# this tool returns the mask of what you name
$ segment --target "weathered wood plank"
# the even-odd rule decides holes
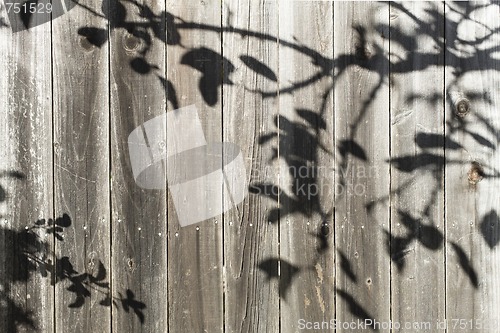
[[[182,187],[177,187],[175,191],[169,186],[168,208],[169,308],[169,332],[222,332],[224,323],[223,318],[223,294],[222,217],[218,216],[181,228],[180,214],[191,214],[190,210],[207,212],[211,209],[221,210],[223,199],[220,189],[224,186],[223,182],[214,182],[210,179],[199,177],[198,187],[185,197],[186,206],[174,207],[174,197]],[[206,143],[222,141],[222,116],[221,89],[222,81],[221,32],[221,1],[204,1],[184,3],[173,1],[167,2],[167,40],[169,44],[167,54],[167,78],[173,87],[168,97],[171,109],[193,105],[198,109],[197,115],[189,125],[197,128],[196,124],[200,124]],[[193,144],[198,138],[187,136],[188,128],[176,127],[167,118],[167,127],[175,127],[175,133],[168,133],[167,148]],[[199,156],[195,162],[200,169],[209,167],[209,156]],[[176,169],[170,169],[169,173],[183,174],[190,171],[190,164]],[[177,98],[174,100],[174,90]],[[173,156],[169,160],[177,158]]]
[[[112,319],[113,332],[167,332],[167,296],[166,193],[163,184],[159,184],[160,189],[142,189],[134,180],[130,162],[131,154],[128,144],[128,138],[132,131],[145,122],[166,113],[165,90],[160,79],[165,77],[165,30],[160,22],[165,20],[165,3],[161,1],[147,1],[128,2],[106,1],[103,9],[108,17],[110,26],[111,76],[111,155],[112,247],[112,281],[113,295],[117,300],[117,307],[113,308]],[[145,133],[152,144],[158,145],[165,137],[165,129],[159,124],[157,136],[150,137],[151,133]],[[156,147],[144,147],[146,153],[153,151]]]
[[[52,22],[54,109],[54,162],[55,216],[60,217],[67,214],[72,224],[62,232],[63,238],[56,240],[56,254],[58,258],[68,257],[75,271],[69,273],[65,265],[58,265],[56,274],[63,280],[56,285],[56,322],[57,332],[111,332],[111,304],[100,304],[110,296],[110,233],[109,138],[109,77],[108,64],[107,21],[80,6]],[[86,1],[86,6],[100,13],[101,0]],[[82,288],[75,291],[80,274],[87,274],[82,280]],[[99,281],[93,281],[91,277],[99,277]],[[108,283],[100,286],[96,283]]]
[[[446,227],[447,241],[446,258],[447,303],[448,332],[463,332],[464,328],[470,331],[480,330],[493,332],[498,330],[498,309],[500,305],[499,285],[500,255],[498,251],[499,229],[498,197],[500,156],[498,150],[500,119],[498,111],[500,104],[499,84],[500,62],[498,57],[500,38],[498,32],[500,27],[498,3],[482,2],[446,3],[446,34],[447,46],[445,62],[446,66],[446,133],[448,140],[459,146],[454,147],[446,146]],[[468,111],[460,116],[457,112]],[[462,318],[462,322],[451,321]]]
[[[279,36],[280,40],[279,57],[279,117],[275,120],[279,143],[277,148],[280,166],[280,189],[284,192],[279,196],[280,264],[281,332],[293,332],[304,329],[301,319],[310,322],[329,322],[334,316],[334,294],[333,197],[333,163],[333,84],[332,80],[333,38],[333,4],[329,2],[294,2],[280,1],[279,6]],[[293,48],[285,42],[298,46]]]
[[[336,159],[335,213],[336,263],[336,319],[340,322],[351,323],[368,319],[375,319],[380,322],[388,322],[390,318],[390,260],[385,247],[390,215],[388,197],[390,180],[389,175],[389,97],[388,76],[389,72],[388,49],[388,32],[385,27],[389,26],[389,4],[364,2],[348,3],[337,2],[334,9],[335,35],[334,53],[336,61],[335,66],[335,137]],[[351,330],[341,325],[336,332],[350,332]],[[380,328],[381,333],[389,330]]]
[[[3,74],[0,83],[0,98],[2,109],[0,117],[1,128],[0,139],[0,241],[1,245],[0,258],[1,267],[0,272],[0,332],[50,332],[54,330],[53,312],[54,290],[50,283],[50,278],[41,276],[45,267],[51,273],[50,263],[53,262],[53,237],[33,225],[39,219],[47,219],[53,217],[52,130],[52,105],[50,51],[50,24],[45,24],[15,33],[11,29],[3,3],[1,9],[2,22],[7,25],[0,28],[0,39],[2,46],[0,53],[3,60],[0,66]],[[35,24],[44,19],[48,16],[41,14],[33,18]]]
[[[392,321],[400,323],[421,323],[430,322],[434,326],[437,321],[445,319],[444,208],[444,166],[443,162],[444,148],[444,111],[443,107],[444,85],[444,55],[442,39],[444,35],[444,5],[436,2],[391,3],[390,45],[391,53],[390,99],[391,103],[391,191],[392,192],[390,241],[392,262],[391,287]],[[403,326],[398,331],[405,332],[409,330]],[[443,331],[434,327],[433,332]]]
[[[269,217],[278,207],[277,199],[272,197],[271,186],[278,186],[278,173],[277,162],[273,157],[272,150],[278,143],[277,138],[266,144],[264,138],[276,131],[273,118],[277,116],[278,106],[276,96],[263,98],[259,92],[278,90],[276,77],[278,68],[278,2],[242,0],[244,1],[225,1],[223,8],[223,56],[229,60],[232,65],[226,64],[225,68],[232,66],[236,68],[230,77],[234,85],[223,87],[223,119],[224,141],[233,143],[239,146],[242,152],[246,169],[246,178],[249,182],[250,189],[245,185],[247,197],[238,207],[224,214],[225,299],[225,332],[279,332],[279,302],[277,269],[278,265],[278,227],[276,221],[270,221]],[[229,181],[240,187],[243,179],[229,175]],[[251,32],[245,36],[234,30]]]
[[[119,332],[300,332],[306,322],[353,322],[372,318],[380,322],[429,322],[433,325],[448,318],[448,332],[494,331],[500,302],[498,291],[500,223],[498,208],[500,123],[498,5],[487,2],[455,3],[349,3],[239,0],[180,3],[162,1],[88,1],[55,21],[30,28],[14,33],[7,27],[0,27],[0,37],[3,75],[0,80],[0,205],[0,332],[114,331]],[[157,179],[159,190],[141,189],[133,178],[128,141],[129,134],[141,124],[167,111],[195,104],[206,142],[228,141],[241,147],[250,186],[246,201],[221,216],[182,228],[173,185],[167,193],[164,176]],[[190,199],[197,198],[192,209],[224,208],[232,202],[209,180]],[[147,142],[173,146],[166,138],[189,141],[186,128],[157,123],[158,134]],[[56,243],[48,225],[65,213],[68,217]],[[189,165],[174,165],[173,172],[188,173]],[[76,282],[85,273],[82,286],[90,291],[89,298]],[[224,182],[236,182],[240,179],[226,172]],[[315,331],[334,331],[331,324]],[[444,325],[431,327],[432,331],[444,331]],[[336,332],[353,331],[338,326]],[[72,290],[83,295],[83,304]],[[210,166],[202,158],[195,163]],[[4,10],[2,20],[10,23]]]

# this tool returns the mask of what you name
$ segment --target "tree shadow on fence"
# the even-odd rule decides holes
[[[118,297],[111,294],[111,287],[107,280],[109,275],[103,263],[99,260],[96,273],[79,272],[68,256],[56,256],[53,247],[54,240],[64,242],[64,234],[72,225],[72,221],[69,215],[65,214],[55,219],[50,218],[37,220],[33,224],[17,230],[5,225],[0,226],[0,236],[3,241],[3,248],[2,259],[5,263],[0,284],[0,311],[7,317],[7,331],[13,333],[25,330],[37,330],[37,323],[34,314],[17,301],[12,289],[16,285],[28,283],[36,275],[50,282],[51,287],[64,282],[67,286],[66,290],[74,300],[67,306],[70,308],[82,308],[91,297],[102,297],[98,304],[107,308],[112,306],[127,312],[134,312],[142,324],[145,318],[144,314],[145,304],[136,299],[134,293],[129,289],[122,294],[118,292]],[[0,177],[10,177],[21,181],[25,179],[25,175],[17,171],[0,172]],[[5,188],[0,186],[1,202],[7,201],[9,194]],[[6,216],[0,216],[2,220],[6,220]]]
[[[385,24],[371,26],[359,25],[351,27],[357,36],[358,44],[353,52],[338,55],[334,58],[294,41],[288,41],[269,34],[239,28],[187,21],[168,12],[155,13],[151,7],[134,0],[104,0],[99,10],[91,9],[76,1],[77,5],[108,21],[108,30],[90,26],[80,27],[78,33],[99,48],[105,45],[111,30],[122,29],[141,40],[143,47],[130,63],[132,69],[142,75],[155,75],[165,89],[167,99],[173,108],[179,107],[177,84],[167,79],[159,70],[160,66],[147,61],[153,43],[162,43],[169,47],[178,47],[186,49],[178,63],[191,67],[194,72],[200,74],[199,91],[206,105],[216,105],[221,85],[232,85],[231,75],[236,69],[231,59],[203,44],[191,49],[184,46],[181,32],[206,33],[230,33],[279,45],[304,56],[316,67],[310,76],[274,90],[264,91],[246,88],[263,99],[276,98],[280,95],[294,94],[329,77],[333,83],[324,90],[321,106],[316,110],[294,110],[304,123],[296,123],[282,115],[275,115],[276,130],[259,138],[259,144],[275,151],[274,159],[282,159],[291,169],[300,167],[313,168],[317,165],[319,151],[325,151],[318,138],[326,126],[327,101],[339,79],[352,67],[376,74],[378,82],[363,101],[355,119],[350,125],[348,136],[337,142],[337,169],[343,169],[353,157],[369,164],[371,158],[356,138],[373,101],[389,82],[391,74],[416,73],[435,66],[451,69],[455,76],[444,89],[449,92],[459,89],[461,77],[470,72],[500,69],[500,60],[494,56],[498,46],[483,47],[489,39],[500,34],[499,29],[492,29],[484,36],[473,41],[459,39],[458,29],[461,23],[473,21],[473,12],[490,5],[492,10],[498,10],[498,4],[445,3],[446,11],[459,13],[458,19],[449,17],[435,7],[425,10],[429,20],[425,21],[416,16],[403,4],[391,3],[390,6],[409,19],[416,27],[412,34]],[[478,274],[472,260],[455,240],[447,239],[432,220],[430,213],[434,200],[442,188],[445,165],[470,165],[470,161],[449,159],[445,152],[473,148],[460,146],[453,138],[457,132],[471,137],[480,146],[495,152],[500,138],[499,130],[479,114],[474,115],[475,121],[482,124],[494,141],[470,129],[470,125],[458,113],[446,125],[445,135],[431,134],[422,131],[416,134],[415,143],[423,150],[416,155],[393,156],[386,162],[399,172],[411,174],[417,171],[430,174],[433,180],[425,206],[418,216],[400,208],[396,213],[408,232],[404,237],[392,235],[390,230],[386,230],[388,254],[398,269],[403,270],[405,266],[405,254],[411,242],[417,242],[430,251],[440,249],[446,241],[457,254],[460,266],[474,287],[478,287]],[[319,195],[306,197],[297,194],[287,195],[275,184],[251,184],[249,191],[253,193],[278,193],[267,196],[280,204],[278,209],[271,211],[268,218],[276,224],[287,214],[299,214],[309,217],[319,215],[318,232],[307,236],[316,238],[318,258],[326,253],[330,246],[325,230],[325,222],[334,210],[324,211],[319,204]],[[288,284],[281,287],[283,298],[294,278],[303,268],[287,262],[289,276],[277,276],[276,265],[284,260],[280,258],[268,258],[257,265],[270,278],[281,278]],[[390,43],[396,44],[406,52],[407,58],[393,58],[379,45],[367,40],[367,31],[376,31],[382,34],[390,33]],[[499,239],[499,218],[493,208],[481,225],[481,231],[489,248],[495,248]],[[238,57],[249,69],[272,81],[278,82],[278,77],[270,66],[246,54],[242,54]],[[439,91],[425,96],[417,94],[406,96],[407,103],[417,98],[436,104],[443,100],[453,109],[466,109],[467,105],[456,105],[456,101]],[[488,177],[499,177],[499,171],[493,166],[472,164],[470,176],[472,181]],[[353,297],[343,290],[337,290],[338,295],[352,305],[353,314],[363,317],[370,316]],[[352,282],[357,283],[357,278],[347,256],[339,250],[341,269]],[[435,51],[431,52],[417,51],[417,36],[425,34],[434,42]],[[403,193],[408,187],[408,183],[392,189],[389,196],[365,203],[369,213],[377,204],[390,199],[390,195]],[[488,95],[470,91],[462,91],[468,102],[493,103]],[[318,184],[316,177],[306,177],[298,180],[308,186]],[[459,50],[466,45],[473,51],[467,56],[461,56]],[[196,61],[201,57],[210,61],[202,64]],[[278,156],[277,151],[286,151],[290,154]],[[278,191],[257,191],[271,187]],[[442,34],[443,23],[446,28],[446,39]],[[134,11],[128,11],[125,5],[130,6]],[[340,174],[340,183],[344,180]]]
[[[368,112],[372,102],[389,80],[391,74],[414,73],[436,66],[451,68],[457,77],[445,87],[448,92],[457,89],[459,79],[468,72],[487,70],[498,70],[500,63],[493,55],[498,49],[494,46],[483,49],[480,45],[499,32],[497,28],[484,37],[475,41],[463,41],[458,36],[458,27],[461,23],[472,20],[472,13],[486,5],[458,3],[446,4],[447,11],[457,11],[462,14],[458,20],[451,19],[435,8],[429,8],[426,12],[430,20],[426,22],[417,17],[402,4],[391,3],[391,6],[410,19],[417,26],[413,35],[383,24],[372,27],[360,25],[352,27],[358,36],[358,44],[353,53],[341,54],[333,59],[295,41],[289,41],[264,33],[227,26],[219,26],[187,21],[168,12],[154,13],[149,6],[133,0],[103,2],[102,16],[109,21],[109,29],[124,29],[144,42],[145,46],[139,57],[131,62],[132,69],[141,74],[149,74],[159,66],[148,63],[146,57],[154,41],[164,43],[169,47],[183,47],[181,31],[231,33],[277,44],[306,56],[317,70],[306,78],[275,90],[263,91],[246,88],[264,99],[295,93],[313,85],[325,78],[331,78],[333,84],[324,90],[322,106],[317,110],[295,110],[297,115],[306,123],[296,123],[281,115],[275,115],[276,131],[259,137],[259,144],[269,146],[275,152],[272,159],[283,159],[290,169],[313,168],[317,165],[319,151],[324,150],[318,138],[321,131],[326,128],[327,100],[339,78],[350,68],[361,68],[378,75],[378,82],[363,102],[356,119],[351,123],[348,137],[338,141],[337,149],[339,158],[337,169],[347,166],[349,159],[356,158],[368,163],[370,158],[362,145],[356,141],[356,134]],[[399,218],[407,229],[406,237],[395,237],[386,229],[388,251],[397,268],[404,269],[404,255],[410,243],[415,241],[431,251],[441,248],[444,242],[448,240],[457,254],[463,271],[469,276],[471,284],[477,287],[478,275],[471,260],[457,243],[446,239],[432,221],[430,212],[434,199],[442,189],[444,164],[470,164],[469,160],[448,160],[444,151],[465,148],[453,140],[454,133],[458,131],[470,136],[481,146],[496,151],[500,131],[479,115],[475,119],[484,124],[490,134],[496,137],[496,143],[469,129],[467,123],[457,116],[447,124],[446,135],[441,135],[418,132],[415,137],[415,143],[424,151],[416,155],[406,156],[392,156],[388,163],[401,172],[410,173],[421,171],[430,173],[435,181],[429,191],[429,199],[420,217],[403,210],[398,211]],[[217,102],[218,90],[222,85],[232,85],[230,77],[235,68],[231,60],[204,45],[187,50],[178,63],[187,65],[201,74],[199,91],[207,105],[213,105]],[[267,193],[268,198],[279,203],[279,208],[271,211],[268,217],[271,222],[276,223],[288,214],[301,214],[309,218],[317,213],[320,217],[319,226],[320,232],[309,235],[318,239],[318,255],[324,254],[330,246],[322,230],[333,209],[324,212],[319,205],[319,196],[286,195],[277,184],[259,183],[250,185],[249,192],[256,194]],[[383,34],[390,30],[390,42],[398,44],[406,51],[407,58],[393,60],[379,44],[369,44],[366,35],[369,28]],[[247,54],[241,54],[240,58],[246,66],[269,80],[277,82],[278,78],[272,68]],[[178,105],[176,84],[156,73],[166,90],[167,98],[175,109]],[[431,53],[416,51],[417,35],[425,33],[434,41],[435,51]],[[450,97],[437,92],[428,96],[414,95],[407,96],[407,103],[416,98],[425,99],[432,103],[445,100],[453,110],[456,106]],[[276,277],[275,266],[283,259],[269,258],[258,265],[271,278]],[[474,173],[479,177],[499,177],[499,172],[493,166],[481,165]],[[352,281],[357,281],[347,257],[339,251],[341,258],[341,268]],[[468,100],[492,103],[487,94],[465,91]],[[79,32],[91,41],[95,39],[91,33],[108,34],[94,27],[82,27]],[[486,227],[482,227],[485,240],[491,248],[496,245],[499,237],[490,235]],[[139,14],[140,22],[129,18],[124,4],[132,5]],[[457,50],[464,44],[473,47],[474,52],[467,57],[459,56]],[[299,180],[299,185],[313,186],[317,184],[316,177],[306,177]],[[301,268],[287,262],[291,274],[290,283]],[[368,211],[388,197],[365,203]],[[201,65],[195,61],[202,55],[210,60],[210,64]],[[446,26],[447,39],[440,35],[440,21]],[[407,183],[391,191],[400,194],[408,187]],[[339,295],[347,301],[353,298],[343,291]],[[498,218],[494,218],[496,213],[493,209],[488,218],[492,217],[498,228]],[[287,151],[287,155],[278,156],[277,151]],[[436,152],[431,149],[442,147],[442,151]],[[385,64],[389,65],[390,71],[384,70]],[[284,296],[289,288],[283,286]],[[103,45],[100,39],[96,46]],[[446,54],[447,63],[443,63]]]

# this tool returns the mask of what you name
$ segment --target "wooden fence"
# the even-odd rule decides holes
[[[26,2],[4,0],[0,25],[0,104],[0,332],[284,332],[500,332],[500,217],[500,152],[500,3],[496,2],[361,2],[242,0],[151,1],[135,0],[62,0]],[[243,202],[221,215],[181,228],[169,188],[143,189],[134,181],[127,136],[146,121],[190,104],[196,106],[207,142],[230,142],[241,148],[248,184]]]

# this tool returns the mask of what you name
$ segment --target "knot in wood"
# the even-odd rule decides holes
[[[126,34],[123,41],[123,45],[126,51],[132,52],[138,50],[140,47],[142,43],[141,44],[141,39],[131,34]]]
[[[470,111],[470,103],[468,99],[462,98],[455,103],[455,113],[460,117],[465,117]]]
[[[473,162],[470,169],[468,173],[468,178],[469,184],[474,185],[475,185],[479,182],[484,178],[484,171],[482,167],[479,163],[475,162]]]

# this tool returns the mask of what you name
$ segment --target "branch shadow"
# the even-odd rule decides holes
[[[338,140],[336,170],[345,170],[352,158],[368,164],[371,158],[357,138],[376,98],[390,81],[390,75],[421,72],[435,66],[450,70],[457,77],[446,85],[447,92],[458,90],[461,86],[459,81],[468,73],[489,70],[499,71],[498,46],[483,46],[500,33],[499,29],[490,29],[484,36],[473,41],[460,39],[459,25],[474,21],[474,12],[499,3],[482,4],[453,2],[443,4],[447,11],[460,14],[458,19],[430,6],[425,10],[427,21],[418,17],[402,3],[391,3],[390,6],[409,19],[416,27],[412,33],[384,24],[351,26],[357,39],[354,51],[331,58],[297,42],[285,40],[269,34],[229,26],[187,21],[168,12],[154,13],[151,7],[133,0],[104,1],[99,15],[108,21],[110,31],[94,27],[82,27],[77,31],[95,46],[102,47],[111,31],[124,29],[141,41],[143,47],[130,63],[131,68],[140,75],[156,75],[164,88],[167,99],[174,108],[180,107],[176,88],[179,84],[168,80],[157,70],[161,67],[146,60],[153,43],[161,43],[168,47],[178,47],[185,50],[178,63],[191,68],[194,75],[200,75],[198,89],[206,105],[213,106],[218,102],[219,91],[224,85],[233,86],[231,76],[237,69],[231,60],[205,44],[189,49],[183,45],[182,32],[230,33],[271,43],[290,49],[308,59],[316,68],[307,78],[296,81],[274,90],[258,90],[246,86],[247,91],[265,99],[297,93],[329,77],[334,83],[325,89],[318,110],[294,109],[295,121],[283,115],[274,115],[275,130],[259,137],[258,144],[271,150],[274,154],[270,162],[282,160],[292,181],[289,194],[277,184],[265,183],[250,183],[249,192],[276,201],[280,205],[266,216],[275,226],[288,215],[298,214],[307,218],[320,215],[318,225],[321,229],[331,217],[334,207],[325,211],[320,204],[320,195],[309,190],[320,186],[317,173],[318,155],[324,152],[331,154],[319,140],[326,127],[327,100],[339,81],[350,69],[361,70],[376,75],[376,84],[362,101],[346,137]],[[453,110],[460,110],[448,123],[444,135],[418,131],[415,136],[415,144],[421,150],[414,155],[392,156],[387,162],[397,172],[411,174],[430,174],[433,180],[431,186],[425,190],[428,198],[421,213],[409,212],[397,207],[397,218],[406,228],[406,236],[395,236],[385,229],[387,253],[400,272],[404,270],[406,257],[415,242],[430,251],[440,250],[447,241],[457,254],[459,265],[474,287],[478,286],[478,274],[465,250],[456,243],[445,238],[432,219],[431,210],[439,192],[443,190],[444,169],[446,165],[472,165],[468,181],[477,183],[480,179],[500,177],[500,172],[493,166],[479,164],[475,161],[450,159],[446,152],[471,149],[455,140],[457,134],[470,138],[481,148],[495,152],[500,138],[500,131],[487,119],[478,113],[473,114],[473,121],[482,124],[488,134],[478,133],[469,128],[472,121],[466,121],[460,112],[469,113],[467,104],[460,104],[448,94],[437,91],[426,95],[413,93],[403,97],[408,103],[420,98],[433,106],[444,101]],[[278,258],[267,258],[257,265],[269,280],[277,278],[280,282],[280,296],[285,297],[290,285],[304,269]],[[273,82],[279,79],[271,66],[247,54],[242,54],[237,57],[250,70]],[[484,217],[481,230],[485,241],[492,250],[499,243],[498,216],[493,212]],[[403,58],[393,57],[383,47],[366,36],[373,30],[383,35],[390,33],[390,42],[400,47],[407,56]],[[337,290],[337,294],[349,304],[352,312],[362,319],[371,317],[346,291]],[[391,195],[399,195],[409,188],[412,181],[408,181],[381,198],[365,203],[369,213],[376,205],[389,200]],[[469,103],[478,102],[493,105],[494,101],[487,93],[467,90],[462,92]],[[351,282],[358,283],[352,264],[344,253],[339,250],[341,270]],[[331,247],[321,230],[306,236],[315,238],[318,244],[316,260]],[[434,51],[430,52],[418,51],[417,39],[421,34],[433,40]],[[137,14],[137,20],[131,19],[124,4],[132,6]],[[465,46],[473,48],[467,56],[459,50]],[[277,265],[283,265],[283,275],[278,275]],[[341,186],[346,181],[341,173],[339,179]],[[306,176],[299,175],[297,170],[302,170]],[[441,33],[446,27],[446,37]]]
[[[119,297],[112,296],[107,269],[99,259],[96,273],[79,272],[68,256],[58,256],[53,250],[53,241],[64,242],[64,234],[72,228],[72,219],[68,214],[64,214],[54,219],[40,219],[31,224],[20,229],[11,228],[8,224],[1,224],[0,229],[0,236],[3,242],[2,262],[5,262],[0,283],[0,311],[7,317],[8,332],[14,333],[29,330],[38,330],[36,319],[32,310],[27,310],[24,304],[20,304],[13,287],[26,284],[33,280],[35,275],[45,280],[53,286],[65,282],[69,286],[65,289],[74,300],[67,306],[71,308],[82,308],[91,297],[102,297],[99,305],[106,307],[114,306],[127,312],[133,311],[141,323],[145,322],[144,310],[147,306],[135,298],[132,290],[126,290],[125,297],[118,293]],[[17,171],[1,171],[0,178],[8,177],[22,181],[27,177],[22,173]],[[0,185],[4,201],[9,200],[9,193]],[[7,221],[6,217],[0,217]]]

